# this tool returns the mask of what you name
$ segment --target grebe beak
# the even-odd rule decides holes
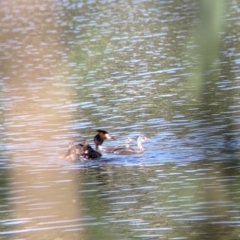
[[[105,138],[109,140],[111,139],[112,140],[116,140],[116,138],[112,136],[108,133],[106,135],[105,133]]]
[[[150,139],[145,136],[142,136],[142,138],[144,141],[148,141]]]

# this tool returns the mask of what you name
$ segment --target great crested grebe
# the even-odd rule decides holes
[[[136,148],[132,148],[128,147],[130,148],[117,149],[112,152],[115,154],[119,154],[120,156],[120,154],[124,155],[139,154],[143,153],[144,149],[142,145],[142,143],[148,141],[149,139],[147,137],[143,136],[139,136],[137,140],[137,146],[138,148],[134,149]]]
[[[95,150],[89,145],[88,141],[82,141],[84,142],[76,145],[75,145],[72,143],[69,144],[69,149],[64,158],[70,161],[75,161],[81,159],[81,158],[86,159],[96,159],[101,157],[102,156],[101,151],[102,153],[102,147],[101,145],[103,144],[104,140],[111,139],[115,140],[115,138],[113,137],[107,132],[103,130],[95,130],[98,132],[95,136],[94,138]]]
[[[113,152],[117,150],[121,150],[128,149],[130,146],[131,141],[132,143],[132,139],[128,137],[127,139],[126,137],[125,143],[125,147],[123,146],[110,146],[103,149],[102,151],[108,153],[115,153]]]

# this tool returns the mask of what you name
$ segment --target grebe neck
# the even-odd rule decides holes
[[[144,150],[142,144],[142,138],[140,137],[138,137],[137,142],[138,149],[142,151]]]

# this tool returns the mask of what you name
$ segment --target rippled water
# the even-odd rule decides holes
[[[239,126],[239,86],[238,1],[231,1],[223,17],[224,27],[221,31],[218,57],[212,69],[207,72],[201,93],[195,93],[193,85],[200,60],[195,33],[200,19],[200,6],[195,2],[186,0],[176,1],[54,1],[28,2],[24,0],[13,1],[1,1],[0,6],[1,25],[0,106],[0,164],[0,239],[134,239],[238,239],[239,233]],[[144,144],[145,153],[135,156],[118,156],[104,153],[102,160],[76,163],[65,162],[60,156],[66,152],[70,141],[78,142],[86,139],[91,141],[99,128],[109,131],[118,140],[105,142],[103,146],[123,145],[126,137],[136,139],[141,133],[151,139]]]

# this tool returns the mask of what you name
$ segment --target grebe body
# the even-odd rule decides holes
[[[101,157],[102,156],[101,151],[102,153],[102,145],[104,141],[108,139],[114,139],[112,140],[116,139],[113,137],[107,132],[103,130],[95,130],[98,132],[95,136],[94,138],[95,150],[90,146],[88,141],[86,141],[86,140],[79,144],[75,145],[71,142],[69,145],[69,148],[67,153],[66,153],[64,158],[70,161],[76,161],[81,159],[97,159]]]
[[[114,151],[118,150],[122,150],[130,148],[130,144],[132,141],[132,139],[131,138],[127,138],[125,141],[125,147],[123,146],[110,146],[103,149],[103,152],[110,153],[114,153]]]
[[[147,137],[143,136],[139,136],[137,140],[137,148],[131,148],[131,147],[120,149],[122,148],[118,149],[115,149],[113,152],[114,154],[125,155],[140,154],[144,152],[144,147],[143,149],[142,143],[148,141],[149,139]]]

